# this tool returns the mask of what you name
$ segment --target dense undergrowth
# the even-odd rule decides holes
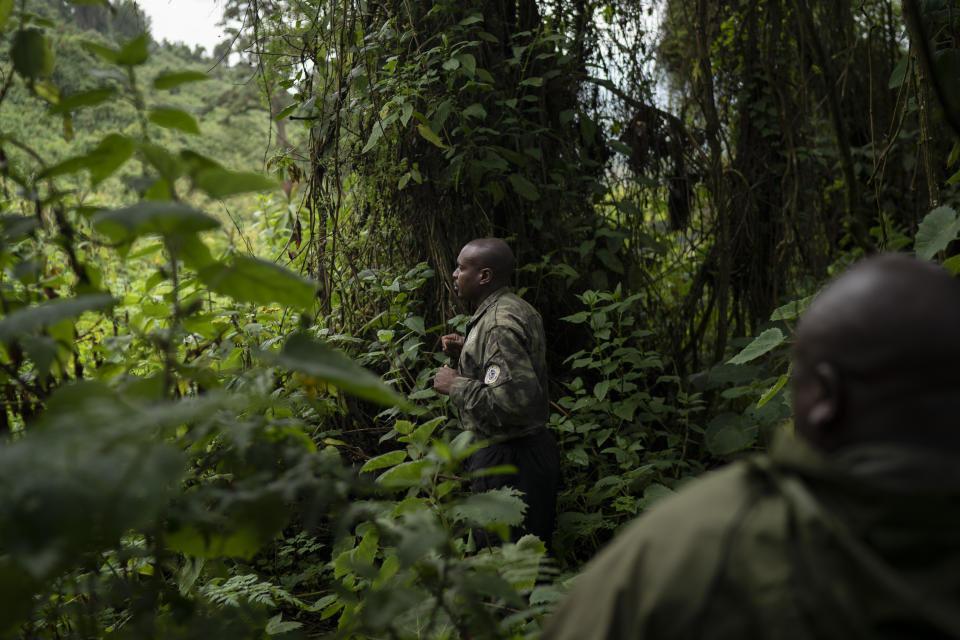
[[[792,326],[825,274],[793,264],[771,304],[741,308],[736,286],[722,290],[724,245],[720,206],[693,206],[718,195],[706,167],[677,192],[684,155],[663,138],[658,169],[640,161],[641,146],[618,118],[612,81],[581,83],[600,36],[562,11],[507,21],[483,4],[433,3],[409,28],[384,4],[330,10],[323,22],[299,8],[247,14],[249,52],[296,58],[292,66],[245,63],[208,72],[214,61],[134,33],[74,29],[68,16],[95,3],[0,0],[3,84],[0,93],[0,401],[0,635],[29,638],[170,637],[533,638],[568,580],[624,523],[708,468],[765,444],[789,424],[788,351]],[[553,556],[535,537],[477,552],[469,532],[478,525],[506,534],[525,506],[510,489],[471,496],[463,463],[478,446],[430,383],[442,363],[438,337],[467,323],[449,292],[449,255],[473,235],[509,235],[521,259],[515,286],[542,310],[551,334],[551,428],[563,450],[564,476]],[[946,181],[937,207],[915,227],[881,209],[860,239],[830,253],[829,272],[863,254],[862,241],[944,259],[960,228]],[[679,137],[708,123],[698,116],[674,122],[655,109],[646,124]],[[838,156],[819,138],[803,149],[804,163],[833,169]],[[711,35],[720,58],[738,45],[728,19]],[[836,212],[840,183],[815,206]],[[909,148],[912,132],[890,140],[891,154]],[[282,31],[300,28],[296,54]],[[256,90],[236,82],[258,70]]]

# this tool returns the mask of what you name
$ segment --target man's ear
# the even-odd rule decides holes
[[[841,408],[841,385],[839,372],[835,366],[828,362],[819,362],[814,367],[812,371],[816,386],[816,398],[809,408],[807,414],[807,422],[817,433],[818,439],[829,438],[830,425],[837,419]]]
[[[492,281],[493,274],[492,269],[488,267],[480,268],[480,278],[479,280],[480,284],[486,284]]]

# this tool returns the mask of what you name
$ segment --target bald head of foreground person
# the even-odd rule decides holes
[[[847,271],[815,299],[800,321],[793,356],[794,428],[816,448],[829,452],[864,441],[902,442],[937,447],[960,448],[960,429],[956,423],[960,412],[960,283],[936,265],[892,253],[867,260]]]
[[[751,456],[699,477],[647,510],[591,561],[544,629],[543,640],[564,640],[816,638],[960,638],[960,346],[960,284],[939,267],[900,255],[881,255],[854,266],[821,292],[800,319],[791,363],[795,436],[783,435],[767,453]]]

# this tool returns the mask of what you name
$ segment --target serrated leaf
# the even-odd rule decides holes
[[[196,121],[191,115],[184,111],[178,109],[166,108],[159,108],[150,110],[149,120],[155,124],[167,128],[171,128],[180,130],[190,134],[199,134],[200,131]]]
[[[61,97],[58,103],[50,108],[50,114],[55,115],[64,114],[82,107],[91,106],[102,103],[112,97],[116,93],[116,89],[112,88],[101,88]]]
[[[487,112],[481,104],[477,103],[473,103],[464,109],[462,113],[464,117],[473,118],[478,118],[483,119],[487,117]]]
[[[211,167],[196,171],[193,175],[193,183],[195,187],[205,192],[213,198],[222,198],[243,193],[275,189],[279,186],[277,182],[261,174],[250,172],[234,172],[218,167]]]
[[[269,619],[264,631],[269,635],[277,635],[286,633],[299,628],[303,626],[303,623],[294,621],[282,621],[282,614],[278,614]]]
[[[199,272],[200,280],[212,290],[230,297],[239,302],[248,302],[266,305],[276,303],[301,309],[309,307],[313,302],[317,287],[316,283],[276,264],[259,259],[245,256],[235,256],[229,264],[217,263],[210,265]]]
[[[762,407],[777,395],[787,383],[789,379],[789,375],[781,375],[775,384],[762,395],[757,404],[757,408]]]
[[[369,137],[361,151],[361,153],[366,153],[373,148],[374,148],[381,138],[383,134],[383,127],[381,122],[377,121],[373,126]]]
[[[377,478],[377,483],[386,488],[396,490],[404,489],[420,485],[424,479],[425,472],[428,468],[432,467],[434,463],[425,459],[401,463],[395,466],[384,473]]]
[[[416,126],[418,131],[422,137],[436,146],[442,149],[449,148],[434,131],[428,126],[422,123],[421,123]]]
[[[167,90],[187,83],[205,81],[211,78],[205,73],[193,71],[185,71],[183,72],[173,72],[160,74],[154,79],[153,84],[154,88],[161,90]]]
[[[460,53],[455,57],[459,60],[462,66],[468,73],[471,77],[475,74],[477,65],[475,55],[468,53]]]
[[[770,317],[770,321],[778,321],[795,319],[806,309],[815,296],[811,295],[788,303],[779,307],[773,311]]]
[[[518,525],[522,522],[527,506],[516,489],[505,487],[470,496],[450,508],[450,514],[457,520],[465,520],[480,526],[495,524]]]
[[[121,209],[100,211],[92,217],[95,230],[105,235],[114,243],[125,243],[146,234],[172,235],[210,230],[219,227],[219,222],[206,214],[181,203],[170,201],[142,201],[134,205]]]
[[[0,320],[0,342],[9,343],[23,335],[31,333],[68,319],[74,318],[85,312],[106,309],[116,304],[117,300],[108,294],[88,294],[71,298],[54,300],[37,305],[16,310]]]
[[[137,66],[146,62],[148,58],[148,47],[150,40],[150,33],[144,32],[127,43],[120,49],[116,56],[115,63],[125,66]]]
[[[32,80],[49,75],[53,69],[53,53],[45,36],[41,30],[34,28],[18,30],[14,37],[10,53],[14,69],[23,77]]]
[[[928,213],[920,223],[917,231],[914,248],[916,254],[919,258],[929,260],[938,252],[946,248],[950,242],[956,239],[960,228],[960,221],[955,210],[951,207],[944,205],[934,209]]]
[[[484,21],[483,15],[479,13],[474,13],[469,16],[465,18],[458,23],[461,26],[466,26],[480,22]]]
[[[517,173],[513,173],[508,176],[511,185],[518,194],[525,199],[531,201],[536,201],[540,199],[540,195],[535,185],[523,176]]]
[[[385,468],[392,467],[405,461],[407,457],[407,452],[401,449],[396,451],[392,451],[370,459],[361,467],[360,472],[366,472]]]
[[[784,334],[778,328],[772,328],[765,331],[758,336],[739,353],[726,362],[735,365],[744,364],[751,361],[775,348],[785,340]]]
[[[85,169],[90,172],[91,182],[95,186],[114,173],[133,153],[135,149],[135,143],[128,138],[117,134],[111,134],[106,137],[91,151],[85,155],[71,158],[48,169],[41,174],[44,177],[52,177],[65,174],[78,172]]]
[[[314,378],[330,383],[345,391],[371,401],[390,406],[407,406],[405,400],[381,380],[378,376],[359,365],[340,351],[303,333],[295,333],[287,341],[279,354],[263,353],[262,357],[281,367],[302,373]]]

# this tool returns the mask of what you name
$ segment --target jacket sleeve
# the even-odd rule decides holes
[[[454,405],[458,407],[465,425],[472,427],[480,426],[494,436],[545,421],[546,407],[546,392],[538,378],[522,328],[514,323],[504,323],[492,328],[487,335],[482,371],[484,379],[457,378],[451,387],[450,398]]]

